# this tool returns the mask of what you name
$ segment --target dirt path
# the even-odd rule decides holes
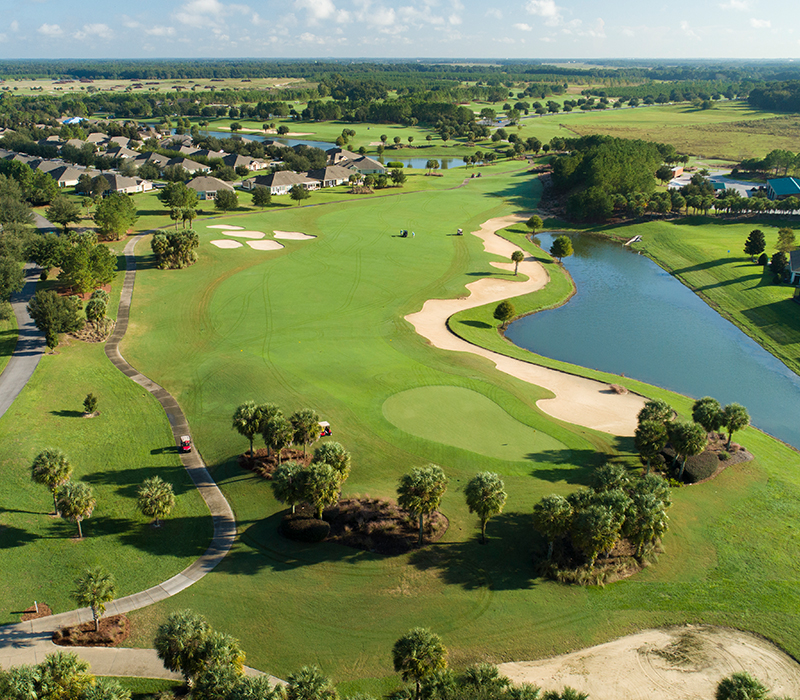
[[[738,630],[708,626],[687,626],[648,630],[584,650],[543,660],[500,664],[499,671],[517,684],[525,682],[534,684],[546,690],[560,690],[566,685],[588,694],[591,700],[679,700],[713,699],[719,680],[736,672],[747,671],[770,689],[772,697],[800,697],[800,664],[765,639]]]
[[[459,311],[533,292],[543,287],[549,281],[544,267],[529,255],[519,266],[519,271],[528,277],[527,281],[485,278],[466,285],[471,294],[465,298],[427,301],[419,312],[405,316],[418,333],[430,341],[436,348],[472,353],[491,360],[500,371],[549,390],[555,394],[555,398],[537,401],[537,406],[553,417],[572,423],[617,435],[632,436],[636,426],[636,416],[644,403],[644,398],[633,394],[618,395],[603,383],[521,361],[478,347],[456,336],[447,328],[447,319]],[[489,220],[472,233],[483,240],[486,252],[498,255],[508,259],[517,246],[496,235],[496,231],[526,220],[526,216],[514,215]],[[513,263],[491,262],[494,267],[513,271]]]

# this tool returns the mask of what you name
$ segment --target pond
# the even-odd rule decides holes
[[[402,162],[405,168],[422,169],[426,169],[428,160],[437,160],[440,164],[441,170],[463,166],[464,162],[462,158],[452,157],[438,157],[434,156],[426,157],[396,157],[385,153],[376,159],[382,163],[395,162]]]
[[[578,292],[566,305],[520,319],[510,325],[506,335],[515,344],[547,357],[634,378],[696,398],[709,395],[724,405],[735,401],[747,407],[754,425],[800,449],[800,377],[701,300],[697,295],[646,257],[616,243],[588,235],[571,236],[576,253],[563,261],[575,282]],[[554,234],[540,234],[537,239],[544,250],[549,250]]]
[[[256,141],[273,141],[277,144],[291,147],[302,144],[310,147],[314,147],[326,150],[336,147],[335,143],[320,141],[278,137],[273,134],[266,135],[249,132],[239,132],[238,135],[244,138]],[[228,131],[210,131],[200,130],[201,138],[206,135],[220,139],[228,139],[235,135]]]

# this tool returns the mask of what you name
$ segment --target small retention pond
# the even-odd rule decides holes
[[[643,255],[639,255],[618,243],[586,235],[573,235],[574,255],[563,261],[575,281],[577,293],[565,306],[531,315],[512,323],[506,334],[511,341],[538,354],[590,368],[621,374],[696,398],[709,395],[724,405],[735,401],[747,407],[754,425],[800,449],[800,377],[716,312],[680,282]],[[541,234],[537,237],[542,249],[549,250],[554,234]]]

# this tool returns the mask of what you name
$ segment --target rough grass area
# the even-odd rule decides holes
[[[11,305],[0,302],[0,373],[5,368],[16,345],[18,333],[16,320]]]
[[[109,680],[113,680],[117,682],[125,689],[131,691],[131,700],[153,700],[157,697],[158,693],[169,691],[175,693],[177,698],[182,696],[177,695],[180,691],[186,689],[182,682],[163,679],[138,678],[124,676],[126,677],[109,677]]]

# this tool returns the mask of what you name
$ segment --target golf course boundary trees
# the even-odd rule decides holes
[[[192,228],[183,230],[157,231],[151,239],[151,248],[156,258],[158,267],[162,269],[181,269],[194,264],[197,260],[196,250],[199,245],[199,237]]]

